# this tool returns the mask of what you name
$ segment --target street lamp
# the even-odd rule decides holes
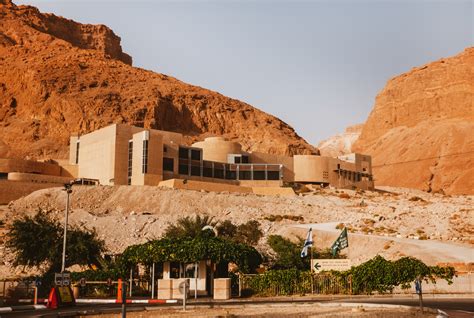
[[[61,272],[62,274],[65,270],[66,252],[67,232],[68,217],[69,211],[70,194],[72,193],[72,184],[70,183],[68,184],[64,184],[64,189],[63,189],[67,194],[67,198],[65,214],[64,229],[63,243],[62,258],[62,263]]]

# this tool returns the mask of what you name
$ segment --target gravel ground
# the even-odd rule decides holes
[[[350,230],[350,247],[347,251],[354,264],[362,262],[378,254],[392,259],[405,255],[413,255],[430,264],[441,262],[474,262],[474,196],[447,196],[439,194],[429,194],[421,191],[396,188],[384,188],[385,192],[358,192],[349,190],[317,189],[292,197],[264,196],[249,194],[221,193],[172,189],[148,186],[75,186],[71,198],[70,223],[91,229],[95,228],[99,236],[105,240],[107,249],[112,253],[119,253],[128,246],[159,237],[168,224],[174,222],[180,217],[197,214],[213,215],[216,220],[230,220],[238,224],[253,219],[258,220],[265,235],[278,234],[304,237],[306,229],[297,229],[296,225],[331,222],[346,224]],[[4,222],[3,235],[13,220],[26,214],[33,215],[39,209],[43,209],[59,220],[63,218],[66,195],[59,187],[38,191],[0,208],[0,219]],[[0,237],[0,277],[21,275],[21,270],[11,268],[11,257],[3,245],[4,238]],[[323,248],[330,246],[338,233],[315,232],[316,246]],[[263,237],[258,247],[262,251],[268,250]]]

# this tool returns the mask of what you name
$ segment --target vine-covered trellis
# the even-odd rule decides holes
[[[153,263],[171,262],[192,263],[204,260],[210,260],[215,263],[234,263],[239,267],[239,271],[246,273],[254,272],[257,267],[262,263],[262,257],[255,248],[244,244],[233,242],[224,238],[214,237],[201,236],[192,238],[188,237],[182,238],[164,238],[128,247],[123,253],[121,257],[121,262],[122,266],[129,268],[134,265],[139,264],[149,265]]]

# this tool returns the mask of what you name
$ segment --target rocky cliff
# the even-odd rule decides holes
[[[335,157],[342,155],[347,154],[352,152],[352,146],[359,137],[363,127],[362,123],[357,125],[348,126],[344,132],[333,136],[327,139],[322,141],[318,144],[318,148],[322,156],[326,156]]]
[[[44,14],[30,6],[17,6],[8,0],[0,0],[0,156],[42,158],[48,157],[67,158],[69,135],[74,132],[83,134],[113,123],[128,123],[134,125],[183,133],[189,143],[210,135],[222,135],[241,142],[245,150],[266,152],[278,154],[315,153],[317,149],[308,144],[286,123],[247,104],[206,89],[187,84],[169,76],[133,67],[131,57],[122,52],[119,37],[104,25],[85,25],[50,14]]]
[[[377,185],[386,185],[418,188],[427,191],[442,191],[452,194],[474,193],[474,48],[469,48],[456,56],[443,59],[414,69],[390,80],[376,98],[375,105],[366,122],[359,138],[352,147],[353,151],[369,153],[373,156],[374,173]]]

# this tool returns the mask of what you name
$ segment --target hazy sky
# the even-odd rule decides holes
[[[474,0],[419,1],[329,1],[210,0],[206,1],[136,1],[14,0],[14,2],[38,6],[41,11],[54,13],[83,23],[106,24],[121,37],[123,50],[133,56],[133,65],[177,77],[186,82],[208,88],[248,103],[278,117],[293,126],[299,134],[314,144],[321,140],[344,130],[347,125],[364,122],[373,106],[376,94],[383,88],[387,80],[416,66],[461,52],[464,48],[474,45]]]

